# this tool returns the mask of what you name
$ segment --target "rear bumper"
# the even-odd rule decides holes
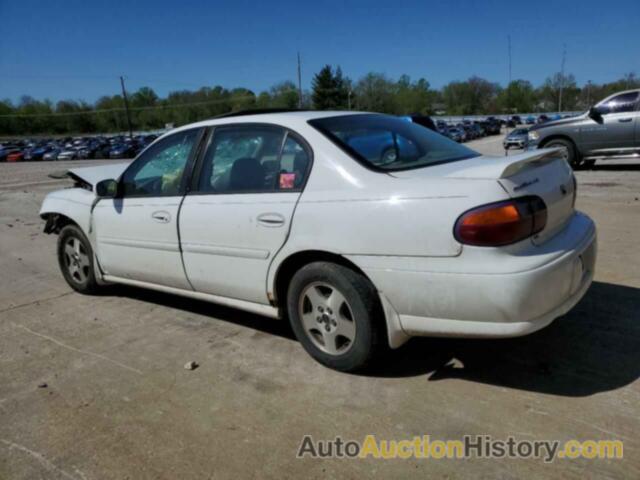
[[[564,230],[540,247],[533,246],[524,254],[505,255],[503,259],[488,258],[486,268],[467,273],[456,271],[427,271],[382,269],[362,267],[397,313],[402,332],[409,336],[447,336],[495,338],[525,335],[548,325],[556,318],[565,314],[583,297],[592,282],[595,268],[597,246],[595,225],[588,216],[576,213]],[[450,264],[463,262],[463,258],[450,258]]]

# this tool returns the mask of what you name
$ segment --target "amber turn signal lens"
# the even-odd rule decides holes
[[[454,236],[460,243],[477,246],[501,246],[511,244],[529,237],[541,231],[546,224],[547,209],[542,199],[534,195],[506,201],[489,204],[472,209],[461,215],[457,221],[454,230]]]

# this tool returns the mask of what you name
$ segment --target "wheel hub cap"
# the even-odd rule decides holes
[[[304,289],[301,295],[299,303],[299,313],[305,333],[315,346],[324,352],[333,355],[339,355],[349,351],[355,339],[356,328],[352,310],[343,294],[330,284],[322,282],[315,282]]]
[[[89,257],[80,239],[73,237],[69,237],[65,243],[64,248],[64,259],[68,273],[75,283],[83,283],[87,280],[89,273],[89,265],[90,267]]]

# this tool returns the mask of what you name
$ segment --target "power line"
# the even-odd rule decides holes
[[[214,104],[227,103],[231,101],[255,99],[256,97],[252,95],[244,95],[246,96],[232,97],[223,99],[207,101],[193,102],[178,104],[173,104],[159,105],[140,107],[130,107],[129,111],[138,111],[162,109],[183,108],[187,107]],[[94,110],[89,110],[78,112],[57,112],[47,113],[25,114],[4,114],[0,115],[0,118],[25,117],[49,117],[83,115],[92,114],[98,114],[114,112],[121,112],[127,110],[123,107],[119,108],[115,108]],[[293,89],[287,91],[297,91]]]

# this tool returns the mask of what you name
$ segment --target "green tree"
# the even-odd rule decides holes
[[[340,67],[337,67],[335,74],[330,65],[325,65],[314,77],[312,81],[312,99],[314,107],[319,110],[343,109],[347,107],[348,95],[348,80],[343,77]]]
[[[507,87],[499,92],[496,101],[500,113],[504,113],[531,112],[535,110],[537,101],[535,91],[531,83],[525,80],[514,80]]]
[[[395,95],[395,113],[402,114],[424,113],[431,113],[434,97],[433,92],[429,89],[430,85],[424,78],[420,78],[417,82],[411,82],[409,75],[402,75],[396,84]]]
[[[358,81],[355,87],[355,104],[357,109],[365,111],[372,111],[384,113],[394,113],[396,109],[394,93],[395,93],[395,84],[383,74],[370,72]]]
[[[547,78],[537,92],[539,98],[538,109],[542,111],[555,111],[564,110],[562,111],[575,110],[578,106],[578,102],[580,91],[576,83],[575,78],[572,74],[564,75],[561,73],[557,73]],[[562,103],[560,106],[560,91],[562,88]]]
[[[269,93],[271,99],[270,106],[272,108],[278,108],[295,109],[298,105],[298,100],[299,93],[294,83],[290,81],[285,81],[272,86]]]
[[[490,82],[482,78],[476,76],[472,76],[466,81],[461,82],[457,81],[451,82],[443,88],[443,98],[446,108],[448,114],[459,115],[466,115],[494,113],[497,108],[496,99],[500,89],[499,85]]]

